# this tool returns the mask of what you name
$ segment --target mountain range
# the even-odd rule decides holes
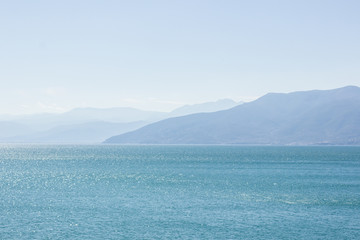
[[[355,86],[349,86],[331,90],[317,90],[287,93],[269,93],[254,101],[242,104],[227,110],[208,113],[200,113],[166,119],[143,127],[137,130],[109,138],[104,143],[133,144],[250,144],[273,145],[360,145],[360,88]]]
[[[208,102],[199,104],[187,105],[178,108],[172,111],[168,116],[169,117],[174,117],[183,116],[196,113],[199,113],[214,112],[222,110],[229,109],[235,106],[242,104],[244,102],[236,102],[230,99],[222,99],[215,102]]]
[[[180,116],[196,112],[207,112],[216,111],[220,109],[227,109],[239,104],[229,99],[225,99],[214,102],[183,106],[171,112],[163,112],[147,111],[131,108],[122,107],[101,109],[102,108],[77,108],[67,112],[59,114],[46,113],[38,114],[14,116],[0,116],[0,142],[11,143],[78,143],[82,144],[91,143],[100,143],[112,136],[131,131],[160,120],[175,116]]]

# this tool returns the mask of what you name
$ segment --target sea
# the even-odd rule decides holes
[[[12,145],[2,144],[0,148],[0,239],[224,239],[360,239],[360,147],[340,146],[285,147],[275,146],[149,145]]]

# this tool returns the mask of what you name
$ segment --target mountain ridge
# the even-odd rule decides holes
[[[196,113],[211,112],[219,111],[232,108],[240,104],[242,104],[242,102],[235,102],[234,100],[230,99],[220,99],[220,100],[213,102],[208,102],[199,104],[185,105],[181,107],[175,109],[169,113],[169,117],[174,117],[187,115]]]
[[[0,142],[11,143],[100,143],[112,136],[137,129],[147,124],[171,117],[174,113],[151,111],[147,111],[129,107],[98,108],[88,107],[86,108],[76,108],[64,113],[47,113],[17,116],[1,116],[0,123]],[[182,112],[175,112],[176,116],[204,110],[203,106],[206,106],[206,111],[217,110],[220,108],[226,108],[238,103],[228,99],[229,100],[222,100],[215,102],[211,102],[200,104],[188,105],[182,110],[179,108]]]
[[[237,106],[230,109],[212,113],[204,113],[168,119],[148,125],[137,130],[107,139],[104,143],[141,144],[248,144],[293,145],[336,144],[345,145],[360,144],[360,128],[356,122],[360,122],[360,88],[353,86],[349,86],[338,89],[303,91],[288,93],[270,93],[263,96],[254,101]]]

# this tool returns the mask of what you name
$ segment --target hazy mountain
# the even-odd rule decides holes
[[[231,108],[236,106],[242,103],[243,102],[238,103],[230,99],[223,99],[215,102],[210,102],[198,104],[190,105],[186,105],[178,108],[172,111],[169,115],[169,117],[183,116],[196,113],[210,112],[214,112]]]
[[[147,122],[116,123],[104,122],[90,122],[86,123],[70,125],[58,126],[45,131],[38,132],[26,135],[22,135],[13,137],[4,138],[0,139],[0,141],[9,143],[13,142],[20,143],[99,143],[112,136],[116,134],[119,134],[134,130],[147,124]]]
[[[0,121],[0,138],[4,138],[13,136],[21,134],[27,134],[33,132],[33,130],[28,126],[20,123],[9,121]]]
[[[218,109],[228,108],[236,104],[231,100],[221,100],[216,102],[185,106],[170,113],[150,111],[145,111],[132,108],[125,108],[125,107],[101,109],[97,108],[79,108],[60,114],[55,114],[47,113],[18,116],[0,116],[3,121],[0,121],[0,142],[41,143],[92,143],[101,142],[112,136],[134,130],[147,124],[153,122],[173,116],[184,115],[188,113],[203,111],[215,111]]]
[[[157,121],[165,118],[168,113],[160,112],[139,110],[132,108],[121,107],[117,108],[107,108],[103,109],[99,108],[77,108],[67,112],[58,114],[45,113],[19,116],[16,116],[11,119],[8,117],[7,119],[30,127],[39,131],[43,131],[57,126],[64,125],[70,125],[91,122],[110,122],[125,123],[142,121],[151,122]]]
[[[113,137],[107,140],[106,143],[129,143],[152,144],[286,144],[302,145],[321,144],[360,144],[360,88],[350,86],[332,90],[296,92],[286,94],[278,93],[270,93],[252,102],[246,103],[227,110],[211,113],[203,113],[173,118],[154,123],[132,132]]]
[[[45,113],[28,115],[10,116],[2,115],[0,123],[0,142],[33,143],[99,143],[114,135],[134,130],[147,124],[159,120],[164,119],[167,113],[151,111],[145,111],[132,108],[110,108],[106,109],[92,108],[78,108],[61,114]]]

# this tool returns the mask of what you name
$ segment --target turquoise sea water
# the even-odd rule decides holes
[[[127,146],[105,145],[78,146],[64,145],[60,146],[30,145],[0,145],[0,239],[360,239],[360,147],[266,147],[222,146]]]

